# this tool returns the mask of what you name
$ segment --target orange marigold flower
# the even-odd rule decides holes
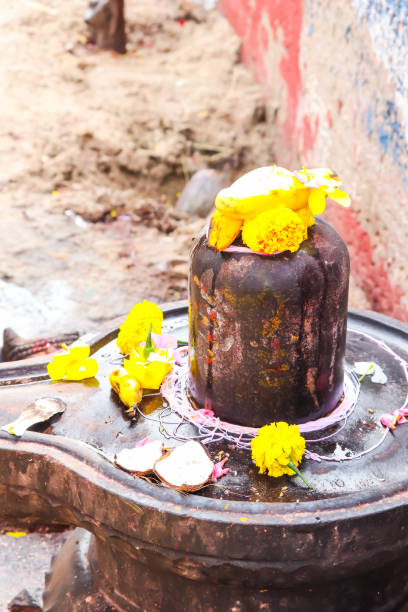
[[[243,242],[253,251],[268,254],[287,250],[294,252],[298,249],[300,244],[306,238],[306,229],[300,217],[293,210],[283,207],[268,210],[258,215],[253,219],[248,220],[244,222],[242,233]]]

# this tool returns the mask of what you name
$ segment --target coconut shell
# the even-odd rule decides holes
[[[207,450],[203,445],[196,441],[190,441],[177,447],[172,451],[162,456],[154,465],[154,472],[159,479],[169,487],[179,491],[193,492],[199,489],[203,486],[211,479],[214,467],[214,463],[212,462]]]
[[[124,449],[115,455],[114,461],[117,466],[135,476],[143,476],[153,472],[154,466],[158,459],[162,456],[163,448],[163,443],[157,440],[131,449]]]
[[[47,421],[56,414],[65,412],[66,404],[61,398],[48,397],[44,397],[36,400],[26,407],[18,418],[14,421],[2,427],[2,430],[6,431],[11,434],[18,437],[22,436],[25,431],[33,425]]]

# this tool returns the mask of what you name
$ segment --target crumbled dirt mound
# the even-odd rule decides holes
[[[5,4],[0,17],[0,82],[0,110],[3,129],[0,135],[0,203],[2,211],[0,277],[28,288],[48,306],[61,310],[61,326],[88,330],[104,320],[126,312],[134,302],[144,297],[162,301],[186,297],[187,262],[191,239],[204,223],[176,213],[173,208],[181,189],[196,170],[207,167],[225,170],[232,178],[247,169],[274,161],[270,148],[272,126],[266,124],[261,90],[240,60],[240,41],[221,14],[189,3],[166,0],[127,2],[128,52],[124,57],[87,46],[87,31],[82,19],[86,4],[85,0],[22,2]]]

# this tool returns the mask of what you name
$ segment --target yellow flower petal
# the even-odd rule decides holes
[[[52,380],[60,380],[64,378],[66,371],[70,361],[70,356],[67,354],[60,355],[55,355],[53,359],[47,366],[48,374]]]
[[[292,210],[297,211],[307,206],[308,199],[309,197],[310,189],[301,184],[301,187],[291,191],[287,192],[281,194],[280,198],[281,204]]]
[[[339,189],[334,189],[331,191],[327,192],[328,197],[344,207],[349,207],[351,203],[351,199],[347,193]]]
[[[305,237],[307,237],[307,229],[315,224],[315,220],[308,206],[305,207],[295,211],[301,220],[305,228]]]
[[[71,347],[69,353],[69,357],[71,361],[82,361],[86,359],[90,356],[90,346],[86,345],[77,345]]]
[[[317,215],[322,213],[325,209],[326,203],[325,196],[325,192],[321,189],[311,189],[311,192],[309,196],[308,203],[311,211],[313,215]]]
[[[96,360],[92,358],[81,361],[73,361],[68,365],[65,377],[66,380],[77,381],[93,377],[97,374],[98,370],[98,364]]]
[[[231,186],[220,191],[214,203],[218,211],[230,217],[243,220],[252,218],[268,209],[282,205],[282,199],[288,196],[293,199],[293,190],[296,190],[293,175],[289,170],[275,166],[268,166],[255,169],[236,180]],[[304,185],[300,186],[304,189]]]
[[[148,364],[145,379],[144,388],[159,389],[162,383],[164,378],[172,369],[172,365],[167,362],[153,362]]]
[[[159,389],[164,378],[164,376],[170,372],[172,368],[172,364],[168,363],[169,362],[156,361],[144,363],[133,363],[129,360],[125,360],[124,366],[128,371],[131,377],[137,380],[143,388],[154,389]]]
[[[230,218],[216,210],[213,214],[210,222],[209,237],[209,245],[218,251],[222,251],[233,243],[241,230],[243,220]]]

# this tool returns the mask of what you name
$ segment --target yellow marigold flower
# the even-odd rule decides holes
[[[305,240],[308,236],[308,228],[314,225],[315,223],[315,219],[308,206],[307,206],[294,211],[298,215],[302,222],[304,226],[305,230]]]
[[[243,234],[259,233],[255,229],[259,224],[259,217],[264,213],[285,208],[297,213],[304,226],[303,238],[299,240],[292,225],[289,232],[290,236],[285,236],[286,225],[278,226],[283,244],[287,242],[289,246],[274,249],[295,251],[303,239],[307,237],[307,228],[314,224],[313,216],[323,212],[326,204],[326,196],[344,206],[350,206],[350,198],[345,192],[339,189],[341,182],[336,174],[329,168],[305,169],[292,173],[287,169],[275,166],[268,166],[255,169],[240,177],[229,187],[221,190],[216,197],[215,202],[216,210],[211,220],[209,236],[209,245],[221,251],[228,247],[235,239],[239,233],[240,225],[244,222]],[[272,244],[268,244],[266,251],[260,248],[253,249],[247,242],[246,244],[253,250],[271,253]],[[250,220],[256,221],[255,225],[247,225]],[[299,224],[291,217],[294,224],[300,229]],[[258,237],[254,238],[254,243],[258,244]],[[271,212],[268,221],[274,216]]]
[[[288,250],[294,252],[298,249],[300,244],[304,239],[306,235],[306,229],[298,214],[290,209],[281,206],[280,208],[268,210],[260,214],[253,219],[245,221],[243,226],[242,235],[243,242],[253,251],[271,254],[277,251],[284,251]]]
[[[299,474],[298,470],[290,467],[290,463],[296,468],[300,463],[304,454],[305,448],[305,439],[301,436],[298,425],[289,425],[285,422],[279,422],[267,425],[260,428],[256,437],[251,441],[252,459],[258,468],[261,474],[267,472],[269,476],[278,477],[285,474],[290,475]]]
[[[117,340],[117,344],[123,354],[128,354],[130,350],[146,340],[149,330],[150,324],[152,324],[152,331],[160,335],[163,318],[163,314],[159,307],[154,303],[143,300],[143,302],[137,303],[130,311],[120,329]]]
[[[91,348],[87,345],[78,345],[69,349],[65,344],[61,344],[62,348],[68,352],[65,354],[55,355],[52,361],[47,366],[47,370],[49,375],[52,380],[62,380],[77,381],[93,377],[97,374],[98,368],[98,362],[93,358],[89,358]]]
[[[173,354],[171,350],[160,350],[152,351],[148,356],[146,360],[144,356],[144,347],[136,347],[136,349],[132,349],[130,353],[129,359],[125,359],[123,364],[130,377],[138,381],[143,388],[152,389],[159,389],[165,376],[172,370],[174,362]]]
[[[230,246],[238,235],[241,229],[243,221],[240,219],[235,219],[227,216],[216,210],[213,214],[210,222],[209,235],[209,245],[219,251],[223,250]]]

